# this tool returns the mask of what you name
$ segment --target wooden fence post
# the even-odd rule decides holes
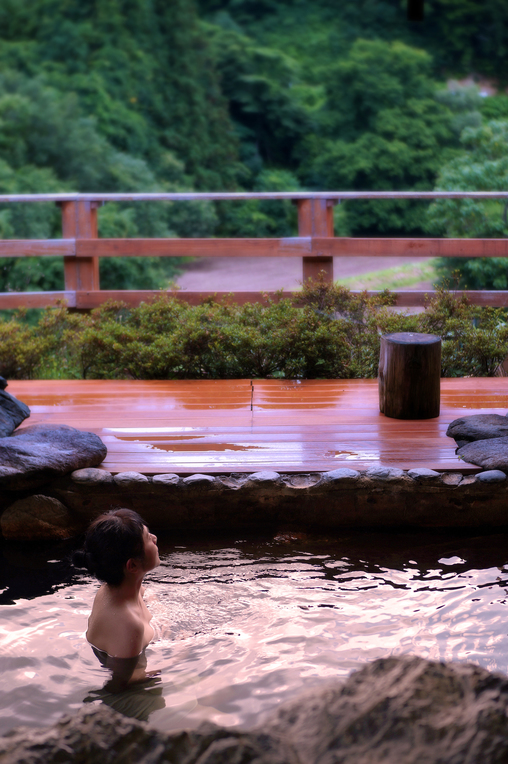
[[[87,201],[72,201],[68,202],[60,202],[62,217],[62,235],[64,239],[93,239],[98,238],[97,209],[99,203]],[[94,291],[100,289],[99,272],[99,258],[95,257],[78,258],[74,257],[64,257],[65,291]]]
[[[298,201],[298,234],[302,237],[334,237],[333,222],[333,201],[324,199],[306,199]],[[302,257],[303,263],[303,281],[310,279],[316,279],[320,272],[324,272],[326,281],[333,282],[333,257],[323,256]]]

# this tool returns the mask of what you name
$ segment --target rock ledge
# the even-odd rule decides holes
[[[345,683],[335,683],[316,688],[293,702],[280,707],[259,728],[249,731],[219,727],[206,723],[195,729],[166,733],[152,729],[147,724],[127,718],[104,706],[91,710],[85,707],[73,717],[66,717],[48,729],[19,729],[0,739],[0,757],[3,764],[52,764],[59,761],[71,764],[134,762],[141,764],[219,764],[319,764],[325,762],[340,764],[434,764],[438,762],[500,764],[508,760],[508,678],[469,664],[442,664],[410,656],[379,659],[352,674]]]

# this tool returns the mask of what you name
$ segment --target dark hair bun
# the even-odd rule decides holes
[[[72,556],[72,561],[75,566],[79,568],[85,568],[91,573],[93,572],[91,562],[91,557],[89,553],[82,550],[76,550]]]

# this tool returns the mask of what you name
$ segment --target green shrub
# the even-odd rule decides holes
[[[15,318],[0,323],[0,376],[10,379],[30,379],[36,376],[36,370],[40,363],[41,358],[48,354],[49,348],[46,338],[38,338],[35,329]]]
[[[219,301],[208,299],[195,307],[163,293],[153,301],[132,309],[120,302],[107,303],[87,314],[69,311],[63,304],[42,311],[37,325],[28,324],[22,311],[0,322],[0,374],[9,378],[185,379],[260,378],[365,378],[377,376],[380,338],[383,334],[404,331],[435,333],[442,337],[442,376],[491,376],[508,354],[508,326],[504,309],[474,307],[463,297],[441,288],[429,300],[424,312],[417,315],[391,311],[394,298],[388,291],[371,298],[367,293],[353,294],[345,287],[328,284],[322,279],[304,284],[301,292],[291,297],[279,295],[263,304],[255,303],[239,306],[226,299]]]
[[[455,296],[444,287],[440,287],[428,303],[425,311],[420,320],[421,331],[437,334],[442,337],[442,376],[448,377],[471,376],[493,376],[498,366],[508,356],[508,329],[506,311],[501,308],[482,307],[471,305],[466,296]]]

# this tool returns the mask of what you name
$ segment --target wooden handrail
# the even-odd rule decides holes
[[[60,206],[62,214],[62,238],[43,240],[0,240],[0,257],[63,256],[64,262],[65,290],[57,292],[18,292],[0,293],[0,309],[23,307],[43,307],[64,299],[70,308],[91,309],[110,299],[122,300],[130,305],[136,305],[162,293],[156,290],[100,290],[98,257],[186,257],[298,257],[302,259],[302,276],[304,280],[322,273],[329,282],[333,280],[333,258],[362,256],[439,257],[508,257],[508,239],[378,238],[335,237],[333,229],[333,206],[341,200],[382,199],[508,199],[508,191],[480,192],[413,192],[383,192],[322,192],[263,192],[253,193],[221,192],[200,193],[52,194],[0,195],[0,203],[20,203],[53,202]],[[292,237],[264,239],[99,239],[97,225],[97,208],[108,201],[228,201],[249,200],[291,200],[298,206],[298,236]],[[508,307],[508,292],[496,291],[464,291],[475,304]],[[431,292],[408,290],[397,294],[397,305],[408,307],[423,305]],[[267,293],[246,292],[216,293],[217,298],[226,297],[240,303],[267,300]],[[194,304],[212,293],[167,292]]]
[[[392,256],[409,257],[508,257],[508,239],[443,239],[361,238],[288,237],[277,239],[135,239],[63,239],[41,240],[0,240],[0,257],[52,256],[59,255],[78,258],[95,257],[181,257],[306,257]]]

